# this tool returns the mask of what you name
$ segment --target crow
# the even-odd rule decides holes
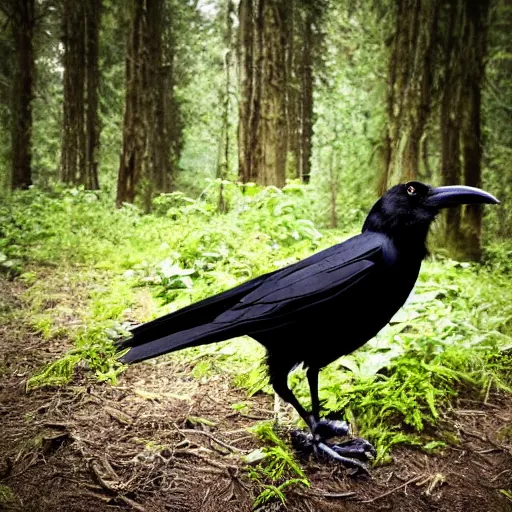
[[[386,325],[407,299],[416,282],[422,261],[427,256],[426,239],[430,226],[442,208],[453,207],[463,204],[500,203],[495,197],[481,189],[464,186],[445,186],[435,188],[420,182],[412,181],[391,187],[371,208],[360,234],[291,265],[255,278],[231,289],[134,328],[129,338],[118,343],[118,350],[130,349],[120,358],[123,363],[134,363],[181,349],[217,342],[243,335],[250,336],[266,348],[269,377],[275,391],[283,400],[291,404],[309,427],[308,441],[315,451],[346,466],[366,471],[366,467],[359,459],[366,460],[375,454],[373,447],[363,439],[354,439],[337,445],[326,441],[335,436],[348,434],[350,428],[345,422],[321,420],[318,393],[318,374],[321,369],[341,356],[351,353],[371,339]],[[311,413],[305,410],[288,386],[288,373],[303,362],[311,393]]]

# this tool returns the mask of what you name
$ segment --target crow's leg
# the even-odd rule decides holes
[[[318,368],[310,367],[307,372],[307,377],[310,389],[312,408],[312,414],[310,418],[310,426],[313,437],[306,436],[302,441],[302,445],[306,447],[309,443],[316,455],[336,461],[349,468],[353,468],[368,474],[368,468],[360,461],[366,461],[375,457],[376,452],[373,446],[365,440],[360,438],[350,439],[338,444],[327,443],[327,439],[338,436],[348,436],[350,428],[346,422],[340,421],[320,419],[320,404],[318,392]]]
[[[288,373],[273,372],[272,377],[272,384],[275,391],[281,398],[292,405],[311,430],[312,430],[311,415],[304,409],[288,386]]]
[[[320,404],[318,390],[318,377],[319,369],[314,367],[309,367],[307,371],[307,377],[309,385],[312,405],[312,414],[310,422],[311,422],[312,432],[318,440],[321,439],[328,439],[337,436],[345,436],[349,434],[350,429],[348,424],[344,421],[328,420],[320,420]]]
[[[348,468],[352,468],[368,474],[367,466],[357,458],[368,460],[374,452],[373,446],[363,440],[349,440],[338,445],[329,443],[325,439],[339,435],[347,435],[349,426],[343,422],[337,422],[326,420],[317,420],[319,412],[318,387],[318,372],[308,372],[308,381],[313,390],[312,401],[314,413],[310,415],[299,402],[288,386],[288,372],[272,371],[271,376],[272,384],[276,393],[284,400],[292,405],[308,426],[311,433],[293,432],[292,437],[295,447],[307,451],[314,451],[317,456],[333,460]],[[326,432],[326,438],[321,435],[324,428]],[[365,443],[369,446],[363,444],[354,445],[358,441]]]

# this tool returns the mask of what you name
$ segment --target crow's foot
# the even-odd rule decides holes
[[[308,455],[313,453],[321,459],[329,459],[339,463],[345,467],[350,469],[354,469],[356,474],[362,472],[369,475],[368,466],[363,462],[367,462],[376,456],[375,448],[367,441],[361,438],[352,438],[336,444],[327,442],[324,438],[320,438],[315,430],[315,435],[301,431],[296,430],[291,433],[294,448]],[[330,429],[330,437],[334,437]]]
[[[343,437],[349,435],[350,431],[350,425],[344,421],[322,419],[322,420],[317,421],[313,418],[310,419],[312,433],[316,438],[325,440],[330,439],[334,437],[341,436]]]

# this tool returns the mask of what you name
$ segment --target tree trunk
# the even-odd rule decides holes
[[[64,11],[63,43],[64,47],[64,87],[63,124],[61,158],[61,176],[63,181],[70,184],[80,184],[89,189],[99,189],[98,168],[98,158],[100,125],[98,112],[99,104],[98,96],[99,80],[99,36],[101,5],[101,0],[64,0]]]
[[[239,176],[241,181],[245,183],[251,181],[252,175],[251,171],[252,167],[251,135],[252,117],[254,115],[253,70],[254,26],[253,0],[240,0],[239,7],[238,55],[240,83],[239,82],[240,91],[238,137]]]
[[[167,103],[164,92],[165,75],[162,63],[162,52],[163,0],[132,0],[131,24],[127,46],[126,69],[126,93],[123,132],[123,150],[121,155],[116,203],[119,207],[124,202],[134,202],[137,196],[141,198],[146,211],[150,210],[154,192],[165,190],[169,167],[169,157],[166,112]]]
[[[447,56],[446,65],[446,74],[441,113],[442,159],[443,182],[448,185],[464,183],[465,185],[477,187],[481,186],[482,139],[481,132],[481,90],[485,74],[484,62],[486,53],[489,0],[484,0],[476,3],[471,0],[459,0],[451,5],[448,35],[445,51]],[[479,260],[481,253],[481,232],[482,210],[480,205],[470,205],[463,209],[449,209],[446,215],[445,240],[455,256],[459,258]]]
[[[307,8],[304,29],[304,34],[302,52],[301,75],[301,117],[300,144],[300,159],[298,163],[298,174],[305,184],[310,182],[311,163],[313,126],[313,60],[312,56],[313,50],[313,28],[314,18],[312,8]]]
[[[435,35],[438,29],[441,0],[396,0],[395,9],[395,31],[392,43],[389,70],[389,83],[387,95],[388,128],[384,138],[384,166],[379,188],[380,194],[396,183],[417,179],[419,173],[420,155],[420,146],[431,111],[435,93],[433,77],[435,66],[436,52]]]
[[[35,60],[33,42],[35,23],[35,0],[19,0],[13,3],[14,10],[13,29],[16,59],[16,69],[13,82],[12,93],[11,160],[12,164],[11,181],[12,189],[26,189],[32,184],[31,165],[31,154],[32,116],[32,105],[35,69]]]
[[[228,207],[224,195],[224,186],[223,181],[228,178],[230,171],[230,134],[231,126],[230,121],[231,99],[231,63],[232,41],[232,15],[234,11],[234,6],[232,0],[227,0],[226,5],[226,22],[224,36],[224,59],[223,63],[225,78],[223,91],[220,98],[223,106],[222,117],[221,144],[221,155],[218,161],[217,170],[217,177],[221,179],[217,208],[219,212],[225,213]]]
[[[177,44],[178,44],[176,32],[173,26],[173,13],[170,9],[170,4],[167,2],[166,7],[163,37],[163,46],[165,50],[163,57],[163,63],[162,72],[165,108],[164,109],[164,118],[167,149],[167,154],[166,161],[168,165],[161,191],[166,192],[172,191],[174,186],[174,178],[178,170],[180,157],[183,146],[183,124],[180,103],[175,93],[175,87],[180,73],[176,73],[177,55]]]
[[[99,153],[100,131],[99,106],[99,82],[100,78],[99,65],[99,35],[101,15],[101,0],[89,0],[86,2],[87,14],[86,45],[87,64],[86,71],[86,96],[87,100],[86,105],[86,168],[85,185],[87,189],[95,190],[99,189],[98,167],[99,163],[98,157]]]
[[[338,188],[339,182],[337,174],[335,171],[335,151],[334,147],[330,147],[329,164],[330,199],[329,210],[329,228],[337,228],[337,204]]]
[[[146,139],[146,128],[143,121],[143,96],[145,92],[143,73],[143,48],[144,44],[143,35],[145,30],[144,9],[144,2],[132,0],[131,23],[127,48],[125,73],[126,77],[125,108],[123,128],[123,147],[118,177],[117,198],[116,203],[119,208],[123,202],[133,203],[138,190],[139,182],[141,178]]]
[[[461,85],[457,78],[461,75],[459,70],[463,28],[461,25],[463,17],[461,1],[459,1],[451,4],[444,48],[444,60],[445,80],[441,104],[440,120],[441,128],[441,165],[442,181],[444,185],[453,185],[461,183],[461,164],[460,143],[461,121],[463,106],[461,95]],[[446,211],[445,218],[446,225],[445,242],[448,247],[457,246],[460,236],[461,209],[457,208],[451,208]]]
[[[241,93],[239,134],[240,146],[240,177],[243,182],[253,181],[261,185],[284,186],[286,170],[287,129],[286,114],[286,61],[285,57],[286,33],[284,29],[286,16],[286,2],[282,0],[258,0],[255,12],[251,3],[242,0],[240,4],[240,45]]]
[[[464,185],[476,187],[481,187],[481,167],[483,148],[481,129],[481,109],[482,105],[481,92],[484,81],[485,73],[484,61],[487,53],[487,42],[489,7],[489,0],[481,0],[477,2],[466,0],[468,20],[470,25],[468,41],[466,47],[469,51],[467,70],[468,74],[467,91],[465,95],[467,99],[466,110],[462,130],[462,137],[464,169]],[[475,260],[479,260],[481,256],[482,205],[468,205],[464,211],[462,222],[465,236],[465,257]]]

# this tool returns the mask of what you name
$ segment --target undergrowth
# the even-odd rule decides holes
[[[263,448],[255,450],[246,456],[245,460],[248,464],[249,477],[258,485],[260,492],[253,502],[253,507],[257,508],[272,500],[278,500],[284,505],[286,501],[285,491],[294,486],[310,487],[309,481],[303,470],[295,459],[289,448],[275,432],[271,422],[260,422],[249,429],[257,438],[267,444]]]
[[[14,195],[0,209],[0,270],[27,283],[27,302],[34,328],[49,339],[65,337],[74,341],[73,349],[29,379],[28,388],[65,384],[71,380],[78,365],[92,371],[98,379],[114,383],[123,368],[115,359],[111,341],[127,330],[129,323],[146,321],[216,293],[258,275],[297,261],[358,231],[347,226],[345,232],[318,231],[308,219],[310,210],[304,188],[293,183],[284,189],[249,187],[244,192],[234,184],[223,184],[229,211],[221,215],[216,212],[219,184],[217,180],[196,201],[176,192],[156,198],[154,214],[144,215],[130,204],[115,210],[100,193],[66,188],[45,193],[35,189]],[[438,428],[442,417],[456,396],[464,392],[483,396],[496,389],[509,390],[512,341],[512,244],[503,242],[485,246],[483,265],[460,263],[436,256],[425,262],[416,287],[406,305],[377,337],[355,353],[344,357],[324,369],[319,377],[324,414],[349,420],[358,433],[374,443],[378,452],[377,462],[389,461],[391,446],[401,443],[417,444],[427,450],[442,449],[445,443],[455,442],[455,436]],[[220,371],[230,376],[235,386],[246,388],[248,394],[271,392],[262,362],[265,350],[253,340],[243,338],[169,355],[189,360],[198,379]],[[271,498],[284,499],[284,486],[306,482],[299,466],[285,455],[287,447],[266,431],[262,435],[272,445],[252,474],[262,487],[259,504]],[[292,373],[290,381],[297,396],[305,403],[310,399],[302,370]],[[79,283],[84,290],[79,307],[69,288]],[[332,343],[344,343],[341,331],[333,334]],[[74,322],[62,320],[78,314]]]

